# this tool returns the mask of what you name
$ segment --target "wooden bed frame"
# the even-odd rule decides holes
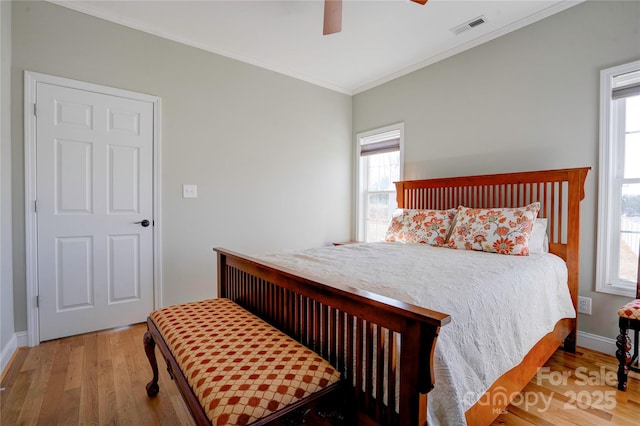
[[[349,384],[360,424],[426,425],[427,394],[434,386],[433,357],[439,329],[450,321],[449,315],[426,309],[334,282],[328,283],[249,257],[218,248],[218,296],[230,298],[320,354],[342,373]],[[516,207],[539,201],[541,205],[539,216],[549,220],[550,251],[564,259],[568,269],[568,283],[573,305],[577,307],[579,260],[580,202],[585,197],[584,185],[589,168],[581,168],[396,182],[399,208],[448,209],[460,205],[479,208]],[[486,425],[496,418],[529,381],[537,371],[564,342],[564,350],[576,352],[577,319],[563,319],[557,323],[555,330],[540,340],[518,366],[501,376],[478,402],[466,412],[468,424]],[[392,396],[399,395],[397,403]]]

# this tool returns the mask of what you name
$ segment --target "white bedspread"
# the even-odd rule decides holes
[[[557,256],[543,253],[526,256],[511,256],[472,251],[438,248],[420,244],[370,243],[280,253],[258,257],[263,260],[320,278],[326,283],[337,282],[373,292],[405,302],[446,313],[451,316],[452,322],[442,327],[436,346],[434,365],[435,375],[435,388],[429,393],[428,420],[430,425],[465,425],[464,414],[502,374],[517,365],[538,340],[551,331],[559,319],[576,316],[567,286],[567,272],[565,263]]]

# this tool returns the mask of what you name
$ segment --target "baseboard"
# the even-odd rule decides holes
[[[18,347],[28,346],[28,336],[26,331],[16,332],[2,349],[0,353],[0,377],[4,377],[6,371],[5,371],[9,364]]]
[[[17,338],[15,333],[4,347],[0,353],[0,377],[4,377],[5,369],[8,365],[13,355],[17,349],[18,345],[17,344]]]
[[[614,339],[601,336],[581,331],[578,331],[577,336],[577,344],[582,347],[614,356],[616,349],[616,340]]]
[[[15,334],[17,341],[17,347],[23,347],[28,346],[28,332],[26,331],[22,331],[20,332],[16,332]]]

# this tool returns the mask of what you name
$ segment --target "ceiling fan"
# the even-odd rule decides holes
[[[325,0],[324,5],[324,16],[323,35],[327,35],[340,32],[342,24],[342,0]],[[428,0],[410,0],[421,5],[426,4]]]

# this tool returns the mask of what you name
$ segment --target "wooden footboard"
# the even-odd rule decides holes
[[[239,254],[216,248],[218,255],[218,296],[229,298],[313,350],[331,363],[351,385],[361,424],[369,423],[415,425],[426,422],[427,394],[434,386],[433,357],[439,329],[451,320],[448,315],[404,303],[368,292],[334,283],[330,286]]]

